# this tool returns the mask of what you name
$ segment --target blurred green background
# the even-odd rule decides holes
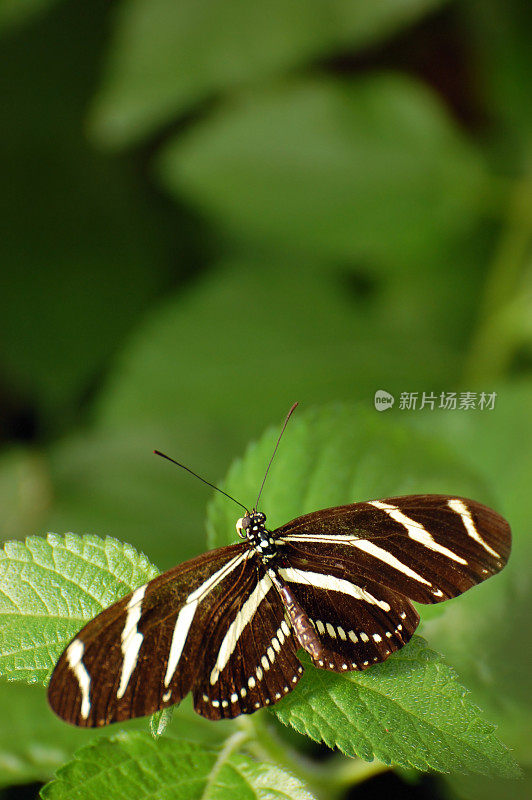
[[[270,0],[130,0],[104,1],[1,0],[3,233],[0,242],[0,532],[4,540],[52,530],[111,535],[142,548],[161,569],[203,550],[206,488],[150,455],[159,447],[213,480],[221,479],[233,459],[272,422],[278,424],[294,399],[304,407],[341,400],[391,424],[440,441],[488,486],[492,503],[509,518],[516,535],[516,554],[505,585],[510,602],[491,642],[504,696],[491,703],[490,715],[526,769],[532,761],[530,718],[530,524],[532,381],[532,9],[516,0]],[[31,703],[0,686],[6,707],[0,723],[0,784],[42,780],[61,759],[60,744],[51,755],[35,732],[33,749],[13,753],[10,713],[32,726]],[[494,410],[401,410],[400,392],[497,392]],[[492,783],[454,779],[438,786],[441,797],[529,796],[528,781],[503,789]],[[377,413],[372,397],[381,388],[396,396],[394,409]]]

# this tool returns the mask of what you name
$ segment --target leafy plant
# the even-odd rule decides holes
[[[211,776],[213,752],[222,753],[224,785],[234,785],[240,755],[302,775],[315,793],[328,798],[388,765],[341,754],[341,749],[394,762],[488,771],[439,777],[445,794],[463,800],[497,799],[510,792],[502,776],[510,762],[474,707],[482,707],[529,776],[509,789],[521,800],[532,794],[532,662],[529,497],[532,478],[530,406],[532,189],[531,5],[517,0],[276,0],[124,0],[87,4],[40,0],[4,0],[0,4],[3,79],[2,174],[7,186],[0,252],[0,537],[12,541],[0,559],[0,667],[16,683],[0,682],[0,786],[48,780],[64,764],[52,791],[84,794],[76,775],[104,795],[104,753],[117,787],[119,771],[129,780],[135,768],[128,758],[146,748],[146,770],[138,770],[139,785],[155,794],[186,796],[191,786],[162,785],[166,771],[153,757],[163,747],[176,771],[202,762],[203,792],[225,792]],[[50,713],[41,687],[60,649],[85,619],[155,571],[140,550],[163,570],[202,551],[204,486],[181,478],[149,454],[159,446],[215,481],[250,439],[297,398],[304,408],[340,399],[363,404],[305,415],[294,421],[265,488],[264,501],[271,525],[325,505],[412,491],[453,491],[483,500],[508,517],[515,534],[512,559],[500,576],[453,602],[422,610],[422,637],[379,669],[338,682],[308,669],[299,690],[272,711],[229,723],[205,724],[186,699],[172,715],[156,715],[148,724],[161,743],[150,744],[146,719],[92,733],[68,727]],[[377,388],[391,391],[498,390],[497,406],[490,413],[369,411]],[[276,432],[270,432],[229,470],[226,487],[246,502],[254,500]],[[213,500],[206,519],[211,547],[233,541],[234,519],[231,505]],[[327,761],[314,761],[314,738],[339,747]],[[429,752],[415,737],[435,721],[439,725]],[[395,740],[388,719],[415,732]],[[256,797],[258,783],[245,779],[239,790]],[[270,771],[262,787],[271,797],[277,775]],[[439,702],[427,690],[422,675],[435,681]],[[84,535],[26,537],[52,530]],[[460,708],[472,726],[462,731],[457,719]],[[443,723],[444,701],[455,714]]]
[[[310,798],[305,782],[315,794],[340,792],[344,786],[391,765],[424,770],[473,772],[510,778],[519,775],[519,768],[458,680],[457,675],[421,637],[414,637],[410,644],[381,664],[363,673],[337,675],[318,670],[305,660],[306,671],[298,688],[271,710],[220,724],[196,717],[195,728],[190,727],[190,711],[185,703],[176,709],[172,720],[158,718],[150,725],[155,738],[150,738],[143,720],[120,726],[122,732],[99,731],[96,740],[82,747],[43,790],[43,798],[143,796],[146,791],[179,797],[266,797],[273,791],[286,798]],[[155,576],[157,569],[131,546],[98,536],[48,535],[47,539],[36,537],[6,544],[0,555],[0,671],[7,679],[46,683],[60,652],[85,622],[122,595]],[[282,445],[265,491],[264,508],[272,508],[273,525],[319,505],[385,494],[398,490],[407,491],[424,479],[429,489],[440,490],[444,481],[481,490],[481,484],[450,455],[420,434],[411,434],[411,447],[418,457],[410,459],[399,481],[393,478],[393,459],[399,457],[401,432],[392,422],[373,431],[361,413],[348,407],[335,406],[298,415]],[[231,470],[225,486],[245,499],[255,490],[276,433],[272,429]],[[323,767],[310,769],[302,754],[283,743],[287,735],[275,720],[350,757],[347,762],[339,755]],[[224,543],[234,522],[229,502],[217,495],[209,508],[209,528],[213,543]],[[65,745],[62,727],[49,715],[51,724],[48,745],[58,736],[61,756],[69,758],[82,738],[94,737],[94,732],[78,731],[76,741]],[[361,435],[372,439],[371,460],[365,465],[358,457]]]

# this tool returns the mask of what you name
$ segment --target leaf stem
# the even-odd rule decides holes
[[[379,761],[367,762],[360,759],[353,759],[336,754],[324,762],[317,762],[304,756],[278,737],[268,715],[259,713],[249,717],[241,717],[236,721],[241,729],[247,731],[246,749],[254,756],[280,766],[306,783],[315,796],[324,800],[333,800],[342,796],[346,789],[391,768]]]
[[[210,796],[210,791],[220,771],[232,753],[241,748],[248,737],[248,733],[243,730],[238,730],[228,737],[220,751],[213,767],[211,771],[202,796],[201,800]]]

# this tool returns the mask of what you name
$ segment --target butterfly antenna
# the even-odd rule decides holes
[[[214,489],[240,506],[247,514],[248,512],[246,507],[233,497],[196,473],[189,468],[165,454],[155,449],[153,453],[166,459],[188,472],[210,487]]]
[[[281,439],[283,435],[289,420],[292,414],[295,410],[298,405],[298,402],[295,402],[290,409],[285,419],[280,433],[272,455],[269,462],[264,476],[254,508],[257,509],[261,494],[264,487],[267,476],[271,465],[273,461],[275,456]]]

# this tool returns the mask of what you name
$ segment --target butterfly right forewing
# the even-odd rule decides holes
[[[508,558],[511,544],[510,528],[505,519],[491,509],[475,501],[453,496],[437,495],[410,495],[329,508],[294,519],[275,531],[276,542],[286,559],[303,557],[325,569],[339,567],[348,578],[353,570],[418,602],[436,603],[456,596],[501,570]]]

